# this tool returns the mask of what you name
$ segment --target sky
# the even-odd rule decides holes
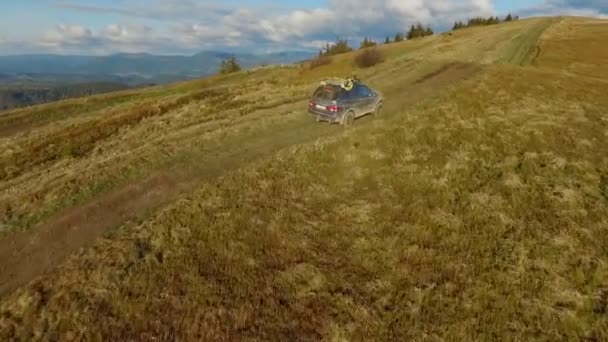
[[[117,53],[191,54],[205,50],[264,52],[317,49],[339,36],[355,42],[367,36],[379,40],[400,31],[406,31],[409,26],[419,22],[440,31],[449,29],[455,20],[463,20],[475,16],[502,16],[511,13],[524,17],[547,15],[578,15],[608,18],[608,0],[286,0],[282,1],[258,0],[46,0],[0,0],[0,55],[41,53],[95,55],[104,55]]]

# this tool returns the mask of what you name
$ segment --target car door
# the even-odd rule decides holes
[[[359,109],[359,113],[357,113],[357,116],[365,115],[373,111],[374,101],[374,94],[372,90],[362,84],[357,85],[355,90],[358,101]]]
[[[355,116],[358,117],[364,114],[365,114],[366,106],[366,99],[364,95],[363,97],[363,90],[359,84],[356,84],[350,92],[351,94],[352,99],[353,107],[355,110]]]
[[[344,107],[348,110],[354,110],[356,114],[360,110],[358,107],[357,97],[353,89],[352,91],[344,91],[341,95],[339,100],[339,104]]]

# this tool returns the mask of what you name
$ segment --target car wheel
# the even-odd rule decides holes
[[[355,116],[354,112],[350,111],[344,115],[342,123],[345,128],[351,127],[354,124]]]
[[[320,124],[321,120],[320,116],[316,116],[315,120],[318,124],[319,122]]]
[[[380,116],[382,110],[383,104],[381,101],[376,107],[373,113],[374,116],[376,117]]]

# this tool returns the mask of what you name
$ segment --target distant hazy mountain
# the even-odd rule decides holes
[[[85,96],[94,94],[126,89],[133,86],[166,83],[206,76],[217,72],[221,61],[233,55],[229,53],[216,51],[206,51],[190,56],[162,56],[147,54],[119,54],[107,56],[20,55],[12,56],[0,56],[0,110],[48,102],[73,97]],[[241,65],[246,68],[265,64],[293,63],[311,58],[312,52],[289,51],[269,54],[235,54]]]
[[[73,56],[51,55],[30,55],[0,56],[0,82],[22,78],[22,80],[35,82],[43,80],[58,83],[72,83],[100,81],[109,82],[119,82],[131,85],[146,83],[162,83],[210,75],[217,72],[220,62],[233,54],[216,51],[206,51],[190,56],[163,56],[147,54],[118,54],[107,56]],[[298,51],[285,52],[266,54],[235,54],[240,63],[244,67],[251,67],[264,64],[292,63],[310,58],[313,53]]]

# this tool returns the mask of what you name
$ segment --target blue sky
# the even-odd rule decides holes
[[[281,1],[259,0],[225,0],[219,1],[191,0],[0,0],[0,54],[43,53],[100,55],[121,52],[144,52],[162,54],[188,54],[203,50],[248,50],[258,52],[297,49],[315,49],[338,36],[354,40],[367,36],[377,39],[404,30],[411,24],[418,22],[430,25],[438,31],[448,28],[454,20],[464,20],[472,16],[504,15],[510,11],[523,17],[541,15],[579,15],[603,17],[608,16],[608,0],[369,0],[293,0]]]

